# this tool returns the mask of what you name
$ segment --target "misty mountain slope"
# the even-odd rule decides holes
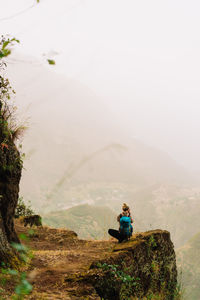
[[[58,228],[68,228],[72,230],[77,231],[76,232],[80,238],[88,238],[97,239],[108,238],[108,228],[116,228],[117,230],[118,225],[116,221],[117,216],[114,211],[112,211],[109,207],[101,206],[101,207],[86,204],[82,205],[78,205],[66,210],[51,212],[49,214],[43,215],[43,224],[53,227]]]
[[[136,219],[140,221],[139,230],[145,230],[151,228],[164,228],[169,231],[176,248],[185,244],[190,237],[197,233],[200,225],[199,213],[200,209],[199,201],[200,197],[200,189],[169,184],[155,184],[150,186],[130,191],[129,200],[130,205],[133,209],[133,214]]]
[[[16,102],[20,110],[24,110],[24,115],[30,118],[30,127],[24,138],[24,147],[27,157],[24,163],[25,168],[21,184],[21,193],[26,199],[30,199],[34,206],[39,207],[42,201],[48,196],[53,194],[52,201],[57,204],[64,199],[65,190],[74,185],[95,182],[115,182],[132,184],[137,187],[162,182],[182,184],[187,184],[192,181],[191,177],[183,168],[178,165],[165,153],[153,148],[149,147],[135,139],[130,138],[122,124],[119,123],[107,108],[104,102],[90,89],[77,81],[65,78],[49,69],[36,63],[31,64],[22,62],[22,57],[16,55],[16,60],[21,59],[13,64],[9,64],[8,75],[16,92]],[[68,201],[69,206],[73,203]],[[24,60],[29,60],[25,56]]]
[[[195,300],[200,299],[200,284],[199,286],[200,278],[200,254],[199,256],[200,250],[200,233],[199,233],[194,236],[182,247],[178,249],[176,253],[177,259],[177,265],[179,269],[180,274],[180,280],[183,286],[184,292],[183,299],[190,300]]]

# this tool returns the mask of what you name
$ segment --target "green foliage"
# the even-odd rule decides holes
[[[153,235],[151,235],[149,241],[149,245],[151,248],[155,248],[157,245],[157,244]]]
[[[15,92],[12,88],[10,84],[8,79],[0,75],[0,127],[2,135],[1,140],[1,149],[7,148],[8,150],[8,145],[10,140],[14,141],[20,137],[26,128],[23,124],[18,124],[16,116],[16,107],[13,103],[9,103],[11,96]],[[11,54],[11,48],[14,44],[20,41],[15,38],[11,38],[2,36],[0,42],[0,68],[1,70],[5,68],[6,64],[3,59],[7,57],[7,56]]]
[[[0,99],[3,105],[6,102],[4,101],[10,100],[10,94],[14,92],[11,87],[9,82],[8,79],[4,78],[5,77],[0,76]],[[2,124],[2,119],[1,122]],[[5,122],[7,121],[6,119]]]
[[[15,115],[16,107],[8,103],[11,97],[11,94],[15,93],[10,84],[8,79],[0,75],[0,139],[0,146],[2,151],[9,149],[10,145],[10,141],[12,141],[19,136],[19,132],[21,132],[22,126],[17,125]],[[16,282],[15,293],[11,299],[23,299],[25,295],[29,294],[32,289],[32,287],[26,278],[26,273],[18,271],[20,270],[11,269],[2,262],[0,269],[0,277],[2,286],[6,285],[7,283],[12,284]],[[8,57],[11,53],[11,48],[14,44],[20,42],[15,38],[11,38],[2,36],[0,40],[0,70],[2,71],[6,66],[4,58]],[[19,244],[12,244],[12,246],[17,253],[16,258],[16,262],[19,257],[23,263],[27,263],[31,257],[29,252],[27,248],[23,245]],[[16,211],[18,215],[24,211],[30,215],[32,212],[31,207],[25,207],[22,198]],[[14,165],[8,165],[5,159],[2,164],[2,170],[5,171],[12,172],[14,168]],[[12,163],[21,164],[22,162],[22,158],[17,159]],[[9,265],[16,265],[15,258],[11,256],[10,259],[13,262]],[[4,291],[3,287],[0,291],[0,299],[2,294]]]
[[[137,284],[137,281],[141,279],[132,277],[128,274],[124,272],[124,270],[119,269],[119,265],[114,265],[105,263],[103,264],[99,263],[97,266],[102,269],[107,271],[109,270],[111,274],[122,282],[125,283],[130,283],[134,286],[138,285]]]
[[[26,277],[26,273],[22,272],[20,275],[20,281],[18,285],[16,286],[15,291],[16,295],[13,296],[13,299],[19,300],[17,299],[23,299],[24,296],[30,294],[30,293],[32,290],[32,285],[27,281]]]
[[[15,44],[13,43],[20,43],[18,42],[20,41],[15,38],[7,38],[3,36],[2,37],[0,41],[0,59],[4,58],[5,57],[6,57],[11,54],[11,48],[9,48]]]
[[[26,273],[24,272],[20,272],[16,270],[11,269],[2,267],[1,270],[1,285],[4,286],[5,286],[8,281],[10,282],[11,281],[16,283],[15,292],[15,294],[10,298],[14,300],[19,300],[24,299],[24,296],[30,294],[30,293],[32,290],[32,285],[28,282]],[[3,288],[0,292],[0,297],[2,292],[3,294],[4,292]]]
[[[108,237],[108,228],[115,228],[118,226],[116,220],[117,215],[108,207],[104,206],[96,206],[85,204],[83,205],[78,205],[68,209],[67,210],[57,211],[44,215],[42,215],[43,219],[43,224],[54,227],[61,228],[66,227],[74,231],[82,238],[88,238],[99,239]]]
[[[147,242],[147,248],[148,256],[149,256],[152,250],[156,248],[157,244],[153,235],[151,235]]]
[[[49,59],[47,59],[48,63],[51,65],[55,65],[55,60]]]
[[[16,208],[15,214],[15,218],[18,218],[22,216],[30,216],[34,214],[34,211],[32,210],[30,202],[26,205],[23,199],[23,197],[19,197],[18,202],[18,204]]]
[[[153,292],[149,293],[145,298],[142,299],[147,300],[180,300],[184,299],[183,294],[183,290],[181,286],[182,285],[177,284],[175,291],[173,291],[173,293],[168,295],[164,294],[161,292],[156,292],[158,293]],[[188,300],[190,299],[189,297]]]
[[[0,292],[0,299],[2,299],[1,295],[5,295],[6,290],[6,285],[12,283],[12,285],[15,284],[14,289],[14,293],[10,298],[10,299],[17,300],[22,300],[27,295],[29,295],[32,290],[32,285],[28,282],[26,272],[21,271],[9,268],[3,263],[1,264],[0,275],[0,281],[2,288]],[[33,257],[32,253],[26,245],[16,243],[12,243],[12,246],[18,254],[19,257],[23,263],[27,264]],[[26,239],[25,240],[29,238],[24,235],[20,237],[24,239]],[[5,289],[3,289],[4,285]]]
[[[115,265],[104,263],[103,264],[99,263],[98,262],[97,267],[102,269],[107,272],[108,272],[108,278],[106,275],[106,280],[108,280],[110,284],[109,283],[110,287],[115,289],[117,287],[114,287],[116,281],[119,289],[120,300],[127,300],[131,299],[131,296],[139,289],[140,285],[140,278],[135,278],[129,274],[129,268],[124,267],[122,270],[119,265]]]

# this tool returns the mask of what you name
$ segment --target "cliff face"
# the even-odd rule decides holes
[[[175,254],[173,245],[171,241],[169,232],[160,230],[156,230],[134,235],[133,239],[128,242],[120,244],[117,244],[107,256],[99,260],[92,263],[89,270],[85,273],[81,273],[71,277],[66,278],[66,281],[71,282],[75,281],[80,284],[84,282],[92,285],[101,299],[115,300],[140,299],[155,299],[156,294],[161,299],[174,299],[177,281],[177,275]]]
[[[176,251],[177,259],[177,267],[179,271],[181,283],[184,289],[184,293],[183,298],[189,300],[193,300],[200,299],[200,283],[199,285],[200,279],[200,254],[199,256],[200,250],[200,232],[195,235],[184,245]]]
[[[20,154],[11,138],[7,138],[6,143],[4,142],[7,131],[3,131],[0,127],[0,211],[3,223],[3,231],[5,231],[7,238],[9,242],[20,242],[15,231],[14,226],[13,220],[18,200],[20,177],[21,179],[22,162],[20,156]],[[0,122],[2,122],[1,116],[0,118]]]
[[[74,232],[64,229],[55,229],[47,227],[42,227],[34,230],[34,234],[25,242],[33,251],[34,257],[27,272],[28,279],[33,287],[33,291],[26,299],[86,300],[114,300],[152,299],[162,300],[181,299],[175,296],[177,276],[174,248],[170,238],[169,232],[160,230],[151,231],[138,234],[134,234],[130,241],[120,244],[112,240],[80,240]],[[16,225],[17,233],[29,235],[29,229],[16,220]],[[5,286],[5,295],[8,295],[9,286]]]
[[[1,90],[0,101],[0,220],[0,260],[11,265],[13,258],[16,254],[12,250],[9,245],[9,243],[14,242],[20,243],[18,237],[15,231],[13,217],[14,219],[15,210],[18,202],[19,184],[21,176],[22,162],[19,151],[17,149],[14,143],[14,139],[12,135],[15,132],[8,127],[9,115],[13,116],[9,109],[12,109],[6,104],[2,105],[2,95],[4,94],[2,91],[3,87],[5,94],[8,88],[7,85],[2,85],[2,79],[1,77],[0,92]]]

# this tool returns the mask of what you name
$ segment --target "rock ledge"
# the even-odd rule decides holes
[[[170,234],[168,231],[158,230],[154,230],[143,233],[136,234],[127,242],[115,245],[112,251],[105,257],[101,260],[93,262],[89,268],[89,270],[84,273],[75,274],[71,277],[66,277],[66,282],[75,282],[81,285],[81,284],[88,285],[88,291],[90,291],[90,298],[93,289],[95,295],[97,295],[105,300],[145,299],[147,297],[151,297],[150,300],[155,295],[160,295],[164,299],[174,299],[174,295],[177,283],[177,278],[176,259],[173,245],[170,238]],[[95,299],[100,299],[95,296]]]

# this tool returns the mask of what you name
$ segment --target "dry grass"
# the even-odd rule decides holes
[[[74,283],[73,284],[65,281],[67,277],[78,273],[87,271],[92,262],[105,256],[111,251],[116,242],[106,241],[94,241],[80,240],[74,232],[66,229],[58,229],[50,228],[45,226],[45,227],[36,228],[28,241],[23,242],[31,248],[34,256],[32,262],[27,271],[29,280],[33,286],[33,291],[31,295],[27,296],[27,299],[85,299],[100,299],[96,294],[93,288],[86,284],[81,286]],[[16,226],[17,233],[29,235],[30,228],[24,228],[22,224],[17,219]]]

